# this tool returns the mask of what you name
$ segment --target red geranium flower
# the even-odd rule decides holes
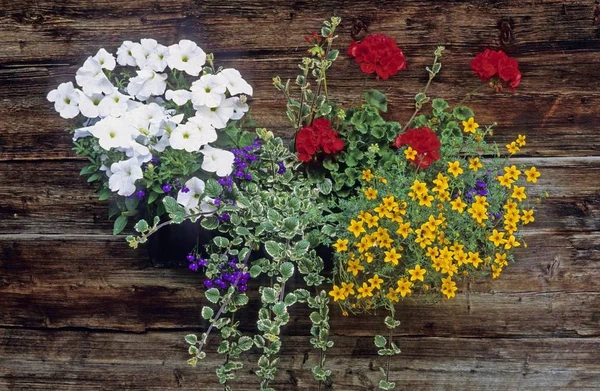
[[[518,68],[518,62],[514,59],[509,57],[502,51],[494,51],[487,48],[483,53],[479,53],[471,62],[471,67],[474,73],[479,77],[482,82],[487,82],[492,78],[496,76],[507,83],[512,92],[520,84],[521,78],[521,74]]]
[[[324,118],[318,118],[312,122],[312,124],[301,129],[296,136],[296,148],[299,160],[305,162],[309,162],[316,153],[322,151],[327,154],[333,154],[342,150],[344,146],[344,142],[338,137],[338,133],[332,129],[330,120]]]
[[[394,142],[394,144],[398,149],[402,146],[407,145],[417,152],[417,156],[413,163],[421,168],[426,169],[434,162],[440,158],[440,154],[439,150],[441,146],[439,139],[436,134],[429,127],[422,127],[420,128],[411,129],[398,136]]]
[[[406,69],[405,57],[403,53],[398,47],[395,40],[390,37],[383,34],[371,34],[364,39],[359,43],[355,41],[351,43],[347,53],[354,58],[356,62],[361,64],[361,70],[365,73],[370,74],[376,72],[378,76],[385,80],[394,75],[400,70]]]

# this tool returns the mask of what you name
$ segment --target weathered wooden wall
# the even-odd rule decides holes
[[[396,38],[407,56],[408,70],[384,84],[371,79],[367,86],[383,86],[390,93],[390,117],[404,122],[410,113],[413,96],[427,78],[424,70],[436,45],[445,44],[444,68],[430,91],[455,103],[477,83],[467,67],[471,57],[484,47],[501,48],[519,60],[524,82],[514,95],[491,96],[483,92],[472,102],[479,123],[500,122],[495,138],[502,143],[525,131],[529,144],[522,155],[524,160],[535,163],[543,174],[535,190],[550,192],[526,237],[530,247],[518,251],[518,261],[497,281],[479,281],[463,287],[456,300],[435,304],[405,302],[401,312],[402,325],[396,338],[404,352],[392,362],[392,378],[405,390],[600,390],[600,6],[598,0],[432,1],[221,1],[1,0],[0,5],[0,351],[0,390],[218,390],[213,373],[217,363],[210,360],[196,369],[188,368],[183,334],[204,328],[199,315],[202,299],[200,277],[182,268],[155,268],[142,250],[130,251],[121,237],[112,237],[105,203],[94,200],[93,191],[77,173],[85,162],[74,157],[69,137],[63,130],[68,123],[58,117],[44,96],[60,82],[71,80],[78,66],[101,46],[114,52],[122,40],[152,37],[166,44],[188,37],[216,55],[218,63],[236,66],[255,86],[254,110],[256,121],[284,135],[287,131],[282,101],[271,86],[271,76],[293,77],[303,50],[303,35],[319,26],[321,20],[334,13],[343,17],[339,43],[345,47],[351,40],[351,31],[384,32]],[[382,363],[372,346],[373,330],[383,331],[380,318],[344,318],[334,309],[333,329],[336,346],[330,355],[337,390],[374,390]],[[281,390],[315,390],[309,369],[317,359],[308,342],[307,309],[297,308],[291,325],[287,327],[281,368],[275,386]],[[330,88],[335,98],[352,104],[361,88],[362,76],[349,59],[341,55]],[[253,353],[235,386],[236,390],[257,390]]]

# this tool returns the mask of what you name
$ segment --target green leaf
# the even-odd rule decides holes
[[[160,195],[160,194],[153,191],[152,191],[149,196],[148,199],[148,204],[151,204],[156,201],[156,200]]]
[[[332,181],[328,178],[326,178],[326,179],[318,184],[319,191],[324,195],[328,195],[331,193],[332,189]]]
[[[290,306],[296,303],[297,301],[297,296],[295,293],[291,292],[286,295],[284,301],[286,305]]]
[[[284,227],[289,231],[291,232],[295,232],[299,224],[299,220],[297,217],[291,216],[293,217],[288,217],[283,220]]]
[[[238,346],[242,351],[246,351],[252,348],[253,342],[252,338],[251,338],[247,336],[241,336],[238,341]]]
[[[269,209],[269,210],[267,213],[267,218],[271,223],[275,224],[281,220],[281,216],[280,215],[277,211],[273,209]]]
[[[262,268],[259,265],[255,265],[251,267],[249,271],[251,277],[254,278],[258,277],[262,272]]]
[[[277,258],[281,256],[280,245],[276,242],[271,240],[266,242],[265,243],[265,250],[269,256],[273,258]]]
[[[262,291],[261,298],[263,302],[268,303],[273,303],[277,301],[277,292],[274,288],[268,287],[264,287]]]
[[[221,236],[217,236],[213,238],[213,243],[214,241],[215,245],[221,248],[225,248],[229,246],[230,241],[226,238]]]
[[[104,188],[99,191],[98,192],[98,198],[101,202],[102,201],[109,199],[112,195],[112,192],[108,189]]]
[[[464,106],[460,106],[455,108],[454,107],[453,114],[456,119],[457,119],[462,121],[467,120],[471,117],[475,116],[474,115],[473,111],[468,107]]]
[[[323,319],[319,313],[317,312],[312,312],[309,317],[310,317],[311,322],[314,324],[319,324]]]
[[[309,250],[310,246],[310,242],[307,240],[302,240],[298,242],[297,242],[294,247],[294,252],[297,253],[301,253],[299,254],[305,253]]]
[[[235,231],[238,235],[243,236],[248,236],[251,234],[249,230],[246,227],[238,226]]]
[[[379,384],[379,388],[383,390],[392,390],[394,387],[395,389],[395,382],[389,382],[384,380],[380,380]]]
[[[198,342],[197,336],[193,334],[189,334],[184,337],[186,338],[184,338],[187,343],[193,345],[197,344]]]
[[[205,184],[204,195],[210,197],[214,198],[219,196],[222,193],[223,189],[221,185],[215,180],[215,179],[211,178],[207,180]]]
[[[208,320],[212,318],[214,314],[214,310],[211,307],[205,306],[202,309],[201,314],[202,318]]]
[[[372,106],[376,107],[383,112],[387,112],[387,99],[386,95],[377,90],[370,90],[365,93],[365,99],[367,103]]]
[[[207,300],[214,304],[215,303],[217,303],[220,297],[220,295],[219,290],[215,288],[211,288],[205,292],[205,296]]]
[[[170,215],[185,215],[185,209],[172,197],[168,196],[164,198],[163,199],[163,204],[165,208],[165,211]]]
[[[128,221],[128,217],[124,215],[121,215],[115,220],[113,230],[113,235],[117,235],[123,231],[126,226]]]
[[[280,272],[283,277],[287,279],[291,278],[293,276],[294,272],[294,265],[290,262],[285,262],[280,265]]]
[[[277,316],[282,316],[287,312],[286,308],[286,304],[283,302],[279,302],[273,306],[273,313]]]
[[[97,171],[97,167],[94,165],[87,165],[82,168],[80,172],[80,175],[88,175],[93,173]]]
[[[386,316],[385,320],[384,321],[385,325],[390,329],[393,329],[400,325],[400,321],[398,321],[394,320],[391,316]]]
[[[207,230],[213,230],[217,228],[218,226],[218,220],[216,216],[205,216],[201,221],[201,226]]]
[[[144,233],[148,231],[149,229],[148,223],[144,220],[142,219],[137,222],[134,228],[137,232],[142,233]]]
[[[381,348],[385,347],[387,343],[387,342],[386,338],[380,335],[376,335],[374,338],[374,342],[376,347]]]
[[[195,356],[196,355],[200,352],[199,351],[198,347],[194,346],[195,345],[190,345],[188,351],[188,353]]]
[[[187,360],[187,362],[190,366],[195,367],[196,367],[198,360],[198,358],[196,357],[192,357],[191,359]]]
[[[449,104],[444,99],[438,98],[436,98],[432,100],[432,106],[435,112],[442,112],[449,108]]]
[[[327,56],[327,60],[331,61],[335,61],[338,57],[339,53],[339,50],[331,50],[328,54]]]
[[[225,340],[220,343],[217,349],[218,354],[222,354],[227,353],[230,347],[229,341],[227,341]]]
[[[238,294],[240,295],[236,295],[234,299],[234,303],[238,306],[242,306],[247,304],[249,300],[247,295],[245,294]]]

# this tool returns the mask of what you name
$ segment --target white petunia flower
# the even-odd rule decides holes
[[[232,68],[228,68],[223,70],[218,74],[223,76],[226,81],[227,88],[231,95],[244,94],[252,96],[253,92],[253,88],[243,79],[239,71]]]
[[[133,55],[133,48],[137,46],[142,46],[138,43],[134,43],[131,41],[124,41],[117,51],[117,63],[122,66],[137,66],[137,62]]]
[[[231,101],[233,105],[234,112],[232,116],[231,115],[231,119],[235,120],[239,120],[243,117],[245,113],[249,111],[249,107],[247,103],[242,103],[242,100],[238,97],[232,97],[227,99],[227,101]]]
[[[84,93],[89,96],[93,94],[97,94],[101,93],[110,94],[114,91],[114,87],[110,81],[105,75],[99,62],[91,57],[89,57],[84,63],[82,67],[77,70],[76,75],[76,81],[78,85],[82,87]]]
[[[143,178],[143,174],[138,159],[132,158],[127,160],[113,163],[110,167],[112,174],[109,179],[109,187],[112,191],[116,191],[118,195],[124,196],[128,196],[134,193],[136,189],[135,184],[136,181]]]
[[[131,52],[139,68],[145,70],[151,70],[159,72],[163,71],[167,65],[168,53],[168,48],[160,44],[155,39],[141,39],[140,44],[131,46]]]
[[[84,127],[76,129],[75,130],[73,136],[73,141],[77,141],[79,138],[83,138],[88,137],[92,135],[90,132],[90,131],[93,126],[86,126],[88,127]]]
[[[226,99],[217,107],[210,108],[206,106],[202,106],[194,107],[198,109],[197,110],[195,116],[203,118],[207,122],[209,123],[217,129],[221,129],[226,127],[227,123],[232,117],[234,113],[234,107],[233,102]]]
[[[188,152],[197,152],[203,146],[209,143],[216,141],[218,137],[215,128],[200,117],[191,117],[187,123],[178,126],[171,134],[169,143],[170,141],[171,148],[180,150],[184,149]]]
[[[186,90],[167,90],[165,94],[165,98],[168,100],[172,100],[174,102],[179,106],[182,106],[186,104],[191,98],[191,92]]]
[[[214,199],[209,197],[205,197],[203,201],[200,204],[200,212],[204,213],[206,215],[211,214],[217,211],[218,209],[214,204]]]
[[[165,46],[158,43],[154,50],[147,59],[145,67],[152,70],[160,72],[164,71],[167,66],[167,62],[169,55],[169,49]]]
[[[101,94],[93,94],[89,96],[80,91],[80,98],[79,109],[84,116],[88,118],[95,118],[99,117],[99,105],[105,96]]]
[[[118,117],[124,114],[128,111],[128,102],[131,98],[130,96],[122,94],[116,88],[113,93],[104,97],[98,106],[99,113],[101,117],[108,117],[106,116]]]
[[[152,159],[152,155],[148,147],[138,142],[131,140],[129,148],[121,148],[122,152],[126,153],[127,157],[134,158],[140,163],[146,163]]]
[[[78,106],[79,104],[79,90],[75,89],[72,82],[69,82],[61,84],[55,89],[48,93],[47,98],[50,102],[54,102],[55,110],[59,113],[62,118],[67,118],[67,119],[76,117],[80,111]]]
[[[131,129],[128,123],[120,118],[106,117],[98,122],[92,127],[89,130],[94,137],[98,138],[100,146],[105,150],[109,150],[112,148],[130,148],[132,141],[132,134]]]
[[[161,95],[165,92],[167,75],[165,74],[160,74],[150,70],[139,70],[136,77],[131,78],[127,88],[128,93],[140,100],[147,100],[153,95]]]
[[[169,56],[167,60],[168,66],[173,69],[181,70],[192,76],[198,76],[202,70],[202,66],[206,63],[206,54],[195,42],[188,40],[180,40],[179,43],[169,46]]]
[[[226,85],[224,77],[219,75],[212,75],[208,74],[203,76],[192,84],[191,88],[192,96],[192,101],[195,107],[196,106],[218,107],[225,98]]]
[[[196,177],[193,177],[187,181],[184,188],[188,190],[184,193],[183,189],[178,192],[177,198],[177,202],[185,208],[187,212],[198,207],[205,189],[205,183],[200,179]]]
[[[114,70],[116,63],[114,56],[103,48],[101,48],[93,58],[95,60],[99,63],[102,68],[110,70]]]
[[[205,171],[210,172],[215,172],[217,176],[223,177],[229,175],[233,170],[233,165],[235,157],[233,153],[229,151],[212,147],[209,145],[205,145],[203,149],[200,151],[204,156],[201,168]]]

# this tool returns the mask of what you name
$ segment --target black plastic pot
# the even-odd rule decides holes
[[[201,228],[199,222],[193,223],[187,220],[180,224],[171,224],[163,227],[148,238],[147,247],[148,253],[150,260],[155,267],[164,267],[187,266],[189,263],[185,257],[197,246],[208,243],[214,236],[212,233]]]

